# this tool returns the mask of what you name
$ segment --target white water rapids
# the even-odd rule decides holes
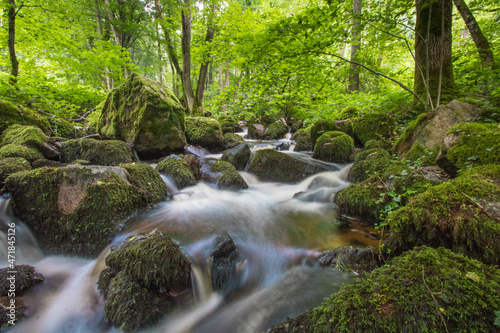
[[[343,166],[340,171],[325,172],[312,176],[295,185],[260,182],[253,174],[241,172],[250,189],[235,192],[218,190],[203,182],[176,192],[173,199],[132,219],[112,243],[119,244],[129,235],[148,232],[156,228],[168,234],[181,245],[181,249],[193,260],[192,274],[197,302],[187,309],[173,313],[147,332],[263,332],[272,325],[320,304],[323,299],[331,294],[349,276],[338,271],[315,269],[304,264],[321,251],[347,245],[372,244],[376,242],[367,232],[343,225],[338,221],[332,199],[334,194],[349,184],[345,179],[349,166]],[[106,324],[102,300],[95,286],[100,272],[104,267],[105,252],[98,258],[91,260],[61,256],[44,256],[28,228],[8,211],[8,199],[1,198],[0,223],[15,221],[17,226],[17,264],[28,263],[45,277],[45,281],[28,290],[23,297],[29,306],[26,318],[7,330],[11,332],[37,332],[46,333],[69,332],[120,332]],[[235,243],[242,259],[237,266],[238,274],[229,291],[215,292],[211,290],[210,273],[210,254],[215,237],[224,233],[230,234]],[[0,233],[0,247],[6,248],[4,234]],[[5,253],[1,253],[3,260],[0,266],[6,267]]]

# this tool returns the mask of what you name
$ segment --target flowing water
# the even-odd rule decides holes
[[[298,184],[292,185],[259,181],[253,174],[241,172],[250,189],[235,192],[218,190],[203,182],[180,191],[165,177],[172,199],[130,220],[113,242],[118,245],[130,235],[158,229],[168,234],[180,244],[181,248],[193,261],[192,278],[196,302],[187,309],[174,313],[148,332],[265,332],[270,326],[317,305],[351,276],[339,271],[315,268],[308,264],[322,251],[346,245],[378,245],[370,230],[338,219],[332,199],[334,194],[349,184],[345,179],[349,166],[330,165],[336,171],[324,172],[310,177]],[[104,260],[107,250],[94,260],[60,256],[44,256],[27,227],[9,212],[9,199],[3,197],[0,201],[0,245],[6,249],[4,230],[6,223],[15,222],[17,231],[17,264],[28,263],[45,277],[45,281],[30,289],[23,297],[29,306],[28,317],[11,328],[8,332],[114,332],[118,330],[106,326],[102,300],[95,286],[100,272],[104,267]],[[216,236],[229,233],[237,246],[241,259],[238,263],[236,277],[229,289],[222,292],[214,292],[211,288],[211,253]],[[306,154],[294,154],[298,158],[311,158]],[[263,143],[253,142],[254,151]]]

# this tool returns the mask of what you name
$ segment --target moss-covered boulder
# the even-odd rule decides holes
[[[182,150],[186,143],[184,131],[184,110],[177,98],[166,86],[138,74],[134,73],[122,84],[110,92],[105,101],[97,123],[97,132],[105,138],[122,140],[131,145],[141,158],[159,158],[173,152]]]
[[[242,136],[237,134],[231,133],[225,133],[223,137],[223,147],[225,150],[234,148],[235,147],[245,142]]]
[[[111,250],[106,259],[107,268],[101,272],[98,283],[98,288],[105,299],[104,308],[106,316],[112,325],[119,328],[125,332],[132,332],[155,325],[160,319],[174,309],[177,295],[191,288],[191,281],[190,277],[191,265],[188,259],[181,251],[178,245],[168,236],[157,230],[154,230],[149,234],[132,237],[116,249]]]
[[[476,168],[453,180],[430,188],[426,191],[412,198],[407,206],[398,210],[392,214],[388,222],[390,227],[390,237],[385,241],[386,246],[392,253],[397,254],[419,245],[425,245],[435,247],[445,247],[490,264],[498,264],[500,260],[500,210],[498,206],[500,199],[500,165],[491,165]]]
[[[311,146],[314,148],[319,137],[320,137],[325,133],[331,131],[339,131],[339,129],[335,121],[330,119],[320,119],[315,122],[311,128],[310,131]]]
[[[354,106],[347,106],[339,112],[338,117],[338,119],[344,120],[351,119],[355,118],[359,116],[359,112],[357,108]]]
[[[343,287],[338,293],[334,294],[321,305],[301,318],[301,325],[302,332],[415,332],[498,332],[498,327],[494,327],[495,313],[500,306],[500,270],[442,248],[436,249],[420,246],[400,257],[395,258],[385,266],[377,269],[365,277]]]
[[[430,149],[418,143],[417,143],[412,146],[412,148],[404,155],[404,159],[408,162],[416,166],[432,166],[437,164],[436,158],[439,154],[440,148],[439,146],[433,147],[435,148]]]
[[[319,159],[324,161],[338,163],[345,163],[349,161],[354,148],[354,140],[348,135],[342,132],[336,131],[329,131],[320,136],[317,141],[314,147],[314,151],[313,158]]]
[[[21,145],[13,144],[8,144],[0,148],[0,158],[22,158],[28,160],[30,163],[40,159],[44,158],[43,154],[38,151],[37,149],[33,148],[29,148]]]
[[[104,106],[104,101],[100,103],[99,103],[93,111],[86,117],[85,121],[84,128],[88,134],[97,134],[98,130],[99,120],[102,114],[102,110]]]
[[[496,163],[500,163],[500,128],[498,124],[461,123],[451,128],[443,141],[437,162],[444,170],[453,175],[457,173],[458,170],[462,170],[476,166]]]
[[[60,146],[61,156],[61,162],[66,163],[71,163],[76,160],[81,159],[90,161],[91,164],[98,165],[107,165],[109,166],[118,165],[122,163],[131,163],[133,160],[133,154],[131,149],[125,142],[118,140],[97,140],[89,138],[84,139],[75,139],[62,142]]]
[[[234,166],[238,170],[244,170],[246,167],[251,157],[251,151],[248,145],[243,143],[233,148],[225,151],[224,151],[220,160],[228,162]]]
[[[178,156],[174,155],[168,157],[164,159],[156,166],[156,170],[163,174],[164,174],[173,180],[178,189],[182,189],[186,187],[192,186],[196,184],[196,179],[194,175],[190,166],[184,159]]]
[[[391,156],[387,151],[380,148],[374,148],[376,149],[365,150],[355,156],[354,162],[351,169],[349,173],[348,179],[352,182],[357,183],[362,181],[374,175],[378,171],[383,169],[389,166],[392,162]]]
[[[249,172],[254,174],[261,180],[288,183],[296,183],[318,172],[332,170],[321,163],[315,163],[312,161],[295,158],[285,153],[276,151],[272,149],[264,149],[256,152],[250,163]]]
[[[287,125],[283,122],[283,121],[279,120],[268,125],[267,129],[266,130],[265,138],[268,139],[274,140],[281,139],[288,133],[289,129]]]
[[[381,219],[385,219],[389,213],[401,206],[406,205],[410,197],[425,191],[429,187],[444,181],[440,178],[436,179],[427,176],[427,172],[420,169],[413,169],[402,161],[393,161],[388,167],[379,169],[375,171],[373,176],[357,184],[352,184],[338,192],[334,199],[340,214],[361,219],[364,223],[371,224],[378,223]]]
[[[266,128],[264,125],[257,123],[250,122],[248,125],[248,137],[252,139],[265,139],[266,137]]]
[[[5,189],[10,192],[15,213],[30,227],[44,250],[50,253],[60,253],[92,257],[98,255],[117,233],[123,220],[137,210],[159,202],[167,197],[167,188],[157,171],[147,164],[124,164],[119,167],[95,166],[72,166],[57,168],[43,168],[15,173],[9,176],[5,182]]]
[[[448,104],[439,106],[436,110],[419,115],[415,120],[409,123],[404,132],[395,143],[394,152],[401,156],[405,155],[416,143],[428,149],[432,149],[441,145],[444,138],[451,127],[459,123],[473,118],[478,113],[478,109],[473,105],[454,100]]]
[[[311,140],[311,130],[312,126],[298,130],[293,134],[291,139],[295,141],[295,144],[294,151],[298,152],[303,151],[312,151],[313,148]]]
[[[228,162],[210,158],[206,158],[203,162],[201,169],[201,178],[202,180],[215,185],[220,189],[227,190],[236,190],[247,189],[248,185],[233,165]]]
[[[35,126],[39,128],[48,133],[50,125],[48,121],[43,117],[39,114],[31,110],[4,100],[0,99],[0,134],[6,129],[12,125],[18,124],[21,125],[30,125]]]
[[[373,140],[368,140],[365,144],[365,149],[368,150],[378,148],[383,149],[389,151],[392,149],[392,143],[386,140],[379,140],[371,139]]]
[[[50,143],[50,138],[46,136],[42,130],[37,127],[24,125],[12,125],[4,131],[0,138],[0,147],[11,144],[23,146],[36,149],[42,153],[47,159],[53,159],[59,156],[59,151]]]
[[[387,139],[391,137],[396,127],[396,122],[391,116],[386,113],[381,112],[372,113],[366,114],[362,117],[357,119],[353,122],[353,127],[352,129],[354,134],[360,141],[364,146],[367,141],[374,139]]]
[[[0,159],[0,189],[3,187],[5,179],[11,174],[21,171],[29,170],[31,169],[31,165],[26,159],[18,157],[10,157],[8,158]]]
[[[212,118],[198,117],[187,117],[185,121],[186,127],[186,136],[188,143],[192,144],[199,145],[212,151],[218,151],[222,149],[223,141],[223,136],[222,132],[221,127],[218,121]]]
[[[219,122],[221,126],[222,131],[224,134],[228,133],[232,133],[243,132],[243,130],[240,126],[238,122],[233,117],[229,116],[222,116],[217,119]]]

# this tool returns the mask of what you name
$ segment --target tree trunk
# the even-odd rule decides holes
[[[491,49],[490,44],[486,38],[483,34],[479,26],[472,13],[468,7],[464,0],[453,0],[456,7],[463,19],[467,27],[476,46],[480,56],[483,66],[487,66],[494,70],[495,67],[494,57]]]
[[[438,97],[440,94],[442,102],[448,102],[452,100],[455,95],[456,88],[453,75],[452,61],[451,57],[452,53],[452,0],[416,0],[417,18],[415,32],[415,64],[414,85],[415,93],[423,99],[427,101],[430,106],[438,105],[440,101]]]
[[[223,73],[222,66],[219,65],[219,89],[221,93],[224,89],[223,78]]]
[[[228,64],[229,66],[229,61],[226,61],[225,74],[225,87],[229,87],[229,71]]]
[[[15,48],[15,27],[16,9],[16,5],[15,0],[9,0],[8,5],[8,44],[11,66],[11,75],[15,78],[17,78],[19,73],[19,63],[17,59]],[[14,83],[16,81],[14,78]]]
[[[204,54],[203,58],[203,62],[201,65],[197,84],[196,95],[195,107],[198,109],[202,109],[203,105],[203,97],[205,88],[205,84],[207,77],[210,61],[211,55],[209,51]],[[210,44],[214,37],[215,32],[215,28],[212,23],[212,21],[210,21],[208,26],[205,40],[205,44],[208,45]]]
[[[191,79],[191,32],[192,26],[191,9],[190,11],[188,0],[186,0],[186,4],[187,8],[184,9],[181,14],[182,20],[182,30],[181,43],[183,62],[183,71],[182,71],[184,98],[185,96],[187,110],[190,115],[193,111],[195,99]]]
[[[352,39],[351,50],[351,61],[356,61],[356,54],[360,48],[361,42],[361,26],[359,18],[357,18],[361,12],[361,0],[353,0],[353,9],[355,17],[353,23],[351,35]],[[349,83],[348,92],[355,92],[360,90],[360,83],[359,70],[356,64],[351,63],[350,68]]]

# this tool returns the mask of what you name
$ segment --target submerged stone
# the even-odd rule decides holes
[[[357,248],[350,246],[345,246],[338,249],[330,251],[323,251],[317,260],[319,268],[320,267],[338,268],[347,271],[354,271],[358,273],[365,272],[370,272],[379,267],[380,265],[379,258],[379,254],[377,250],[373,248]]]
[[[56,168],[44,168],[15,173],[8,177],[5,183],[5,189],[10,192],[15,213],[30,227],[44,250],[50,253],[59,253],[92,257],[98,255],[117,233],[124,219],[139,209],[148,207],[165,199],[167,195],[166,186],[157,172],[147,164],[125,164],[120,167],[94,166],[72,166]]]
[[[34,267],[27,265],[17,265],[12,268],[4,268],[0,269],[0,297],[8,296],[11,284],[11,281],[15,286],[15,292],[18,297],[20,293],[34,286],[39,283],[44,281],[44,277],[36,271]],[[12,275],[12,271],[16,272],[13,279],[9,279]]]
[[[213,290],[217,291],[230,289],[231,284],[235,282],[236,270],[236,265],[240,258],[239,252],[232,238],[227,234],[221,235],[216,238],[213,251],[211,255],[213,260],[213,266],[211,274]]]
[[[131,145],[141,158],[158,158],[180,150],[185,146],[186,141],[184,131],[184,110],[177,98],[166,86],[138,74],[134,73],[122,84],[109,93],[103,106],[96,127],[99,134],[106,138],[122,140]]]
[[[186,117],[186,137],[189,144],[199,145],[212,151],[218,151],[222,149],[223,143],[223,136],[220,124],[218,121],[212,118],[198,117]]]
[[[61,143],[60,149],[61,151],[61,162],[66,163],[70,163],[80,159],[87,160],[94,165],[104,165],[111,166],[118,165],[122,163],[131,163],[133,160],[133,154],[131,149],[125,142],[118,140],[97,140],[88,138],[86,139],[79,139],[69,140]]]
[[[495,332],[495,312],[500,305],[500,270],[442,248],[435,249],[426,247],[419,247],[391,260],[387,265],[376,269],[370,274],[344,286],[338,293],[334,294],[321,305],[298,318],[294,332],[398,332]]]

